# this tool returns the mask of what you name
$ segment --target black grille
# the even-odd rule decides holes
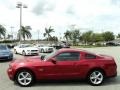
[[[39,50],[31,50],[31,52],[37,52]]]

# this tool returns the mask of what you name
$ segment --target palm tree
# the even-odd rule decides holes
[[[70,38],[71,40],[71,31],[67,30],[64,34],[65,39],[66,37],[67,43]]]
[[[0,39],[2,36],[5,37],[6,31],[6,30],[1,24],[0,27]]]
[[[45,29],[44,37],[48,36],[47,37],[48,42],[51,37],[52,37],[51,34],[53,31],[54,33],[54,29],[50,26],[49,28],[45,28]]]
[[[32,36],[31,31],[30,33],[31,27],[29,26],[24,26],[26,27],[22,26],[20,30],[18,32],[18,37],[20,40],[20,34],[22,39],[23,38],[25,42],[26,37],[27,38],[31,38]]]

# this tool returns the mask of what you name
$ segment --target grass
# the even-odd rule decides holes
[[[91,45],[81,45],[79,46],[70,46],[73,48],[90,48],[101,47],[105,47],[107,46],[103,46]]]

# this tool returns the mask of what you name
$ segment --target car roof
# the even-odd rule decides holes
[[[60,52],[66,52],[64,51],[68,52],[72,52],[70,51],[75,52],[80,52],[87,53],[95,55],[98,55],[94,53],[89,51],[77,48],[76,49],[74,48],[63,48],[57,51]]]
[[[60,52],[67,51],[70,52],[68,51],[79,52],[88,52],[88,51],[80,49],[70,48],[63,48],[58,51]]]

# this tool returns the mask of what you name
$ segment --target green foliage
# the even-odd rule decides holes
[[[103,33],[102,34],[104,41],[110,41],[115,39],[114,33],[109,31],[107,31]]]
[[[0,27],[0,39],[2,36],[5,37],[6,31],[6,30],[1,24]]]
[[[93,33],[93,37],[92,41],[95,42],[99,42],[104,41],[104,39],[101,33]]]
[[[48,39],[51,41],[58,41],[58,38],[55,36],[51,37]]]
[[[67,43],[71,38],[71,33],[72,35],[71,31],[67,30],[64,34],[65,39],[66,37]]]
[[[31,31],[30,33],[31,27],[29,26],[24,26],[26,27],[22,26],[20,30],[18,32],[18,37],[19,39],[21,34],[21,37],[25,40],[27,38],[31,38],[32,36]]]
[[[73,45],[77,45],[79,41],[81,41],[86,45],[92,45],[93,43],[98,44],[100,43],[98,42],[109,41],[116,39],[115,38],[114,34],[112,34],[114,33],[109,31],[102,33],[95,33],[92,31],[91,30],[86,32],[82,33],[82,35],[81,35],[79,30],[70,30],[72,31],[67,30],[64,34],[64,38],[65,37],[67,41],[70,40],[74,41],[73,42]],[[100,46],[99,44],[98,46]]]
[[[75,29],[70,31],[68,29],[64,34],[65,39],[66,37],[67,42],[70,40],[72,40],[74,45],[77,45],[79,41],[80,37],[80,33],[79,29]]]
[[[118,33],[117,38],[120,38],[120,34],[119,35]]]
[[[51,35],[52,32],[54,32],[54,29],[50,26],[49,28],[45,28],[45,33],[43,34],[45,38],[46,36],[48,40],[49,41],[52,36]]]
[[[73,44],[76,45],[78,44],[80,37],[80,33],[79,29],[75,29],[77,30],[73,30],[71,33],[71,39],[73,40]]]
[[[5,41],[0,41],[0,43],[15,43],[19,41],[17,40],[3,40]]]
[[[84,32],[82,35],[82,39],[85,44],[91,44],[89,43],[93,42],[93,37],[94,39],[93,35],[94,35],[93,31],[86,31],[88,32]]]

